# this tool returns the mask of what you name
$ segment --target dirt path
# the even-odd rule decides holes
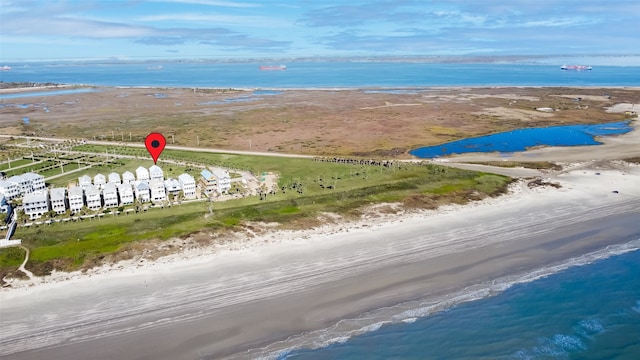
[[[29,249],[24,246],[20,245],[19,247],[23,249],[25,252],[25,258],[23,262],[18,269],[18,270],[22,272],[33,282],[35,282],[35,277],[32,272],[31,272],[25,268],[25,266],[28,262],[30,253]]]

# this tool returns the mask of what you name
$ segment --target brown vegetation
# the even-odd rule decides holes
[[[638,91],[631,89],[521,88],[437,88],[409,93],[369,93],[358,90],[287,90],[277,95],[253,95],[249,90],[133,89],[101,88],[98,92],[18,99],[14,102],[34,104],[30,107],[6,106],[0,109],[0,125],[3,134],[47,136],[122,141],[141,141],[152,130],[164,133],[170,144],[244,150],[285,152],[321,155],[344,155],[406,157],[407,150],[462,138],[524,127],[544,126],[574,123],[597,123],[620,120],[624,115],[605,112],[604,107],[637,99]],[[543,106],[557,110],[550,113],[534,110]],[[24,116],[30,117],[30,126],[21,123]],[[11,105],[12,101],[5,101],[5,105]]]

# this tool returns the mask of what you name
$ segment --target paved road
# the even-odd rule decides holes
[[[169,145],[164,148],[166,149],[175,150],[196,151],[200,152],[219,153],[242,155],[263,156],[271,156],[293,158],[313,158],[316,156],[312,155],[295,154],[272,152],[265,152],[223,149],[211,148],[188,147]],[[111,141],[99,141],[87,140],[86,143],[94,145],[121,146],[144,148],[144,144],[136,142],[135,143]],[[61,142],[67,140],[67,139],[45,137],[34,137],[7,135],[0,135],[3,138],[15,138],[36,140],[56,142]]]

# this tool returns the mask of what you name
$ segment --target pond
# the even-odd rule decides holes
[[[448,155],[477,152],[501,152],[506,153],[524,151],[531,147],[542,146],[568,146],[595,145],[602,144],[594,137],[617,135],[629,132],[634,129],[629,120],[620,122],[588,125],[571,125],[520,129],[483,136],[458,140],[434,146],[424,147],[409,151],[411,155],[421,158],[435,158]]]

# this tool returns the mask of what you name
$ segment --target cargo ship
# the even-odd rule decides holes
[[[567,70],[584,71],[588,71],[592,70],[592,67],[591,66],[579,65],[562,65],[561,68],[561,70]]]
[[[287,67],[284,65],[271,66],[267,65],[262,65],[264,66],[259,66],[259,69],[265,71],[281,71],[286,70]]]

